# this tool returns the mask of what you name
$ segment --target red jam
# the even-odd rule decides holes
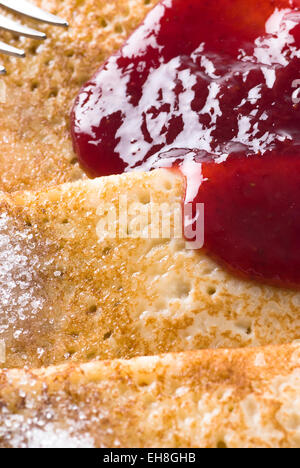
[[[300,0],[164,0],[155,7],[118,53],[110,58],[81,90],[72,112],[72,135],[75,150],[84,169],[93,177],[120,173],[135,170],[150,170],[154,168],[177,166],[186,177],[186,162],[198,167],[199,183],[191,190],[190,183],[195,184],[195,177],[187,177],[187,194],[194,194],[184,202],[205,203],[205,250],[239,275],[283,286],[300,287]]]

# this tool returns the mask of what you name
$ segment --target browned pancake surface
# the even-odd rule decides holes
[[[85,176],[78,166],[72,147],[69,132],[69,116],[73,101],[82,84],[87,81],[108,56],[118,49],[126,38],[143,19],[149,9],[158,0],[112,0],[108,1],[104,0],[35,0],[36,4],[67,19],[71,26],[69,30],[38,25],[43,30],[48,34],[48,39],[42,43],[28,39],[15,40],[10,34],[1,32],[0,39],[16,46],[23,47],[27,53],[27,58],[23,60],[1,56],[1,62],[7,69],[8,75],[0,80],[0,189],[7,191],[23,189],[36,189],[50,185],[76,180]],[[26,24],[37,28],[37,23],[27,21]]]
[[[0,306],[0,338],[7,344],[7,358],[3,366],[13,367],[53,365],[66,361],[83,362],[98,358],[103,359],[126,358],[195,349],[250,346],[287,343],[300,338],[299,304],[300,295],[298,291],[281,289],[235,278],[202,252],[188,250],[182,237],[175,238],[171,231],[168,237],[152,238],[151,231],[156,218],[165,220],[168,213],[172,224],[176,216],[181,214],[181,201],[184,188],[182,179],[165,170],[148,173],[134,173],[67,184],[37,192],[17,192],[0,196]],[[118,215],[120,196],[126,197],[129,216],[123,230],[127,238],[120,237],[120,217],[111,224],[116,227],[115,233],[107,230],[106,215],[114,210]],[[133,228],[139,213],[144,213],[141,219],[142,232],[148,228],[149,238],[135,238]],[[167,210],[160,213],[162,199]]]
[[[300,350],[299,345],[260,349],[205,351],[136,359],[130,361],[96,362],[79,366],[71,365],[35,371],[16,371],[0,372],[0,447],[196,447],[300,447],[299,413],[300,409]]]
[[[202,253],[186,251],[183,239],[111,239],[99,225],[109,206],[117,206],[120,193],[147,209],[162,200],[169,203],[171,213],[178,211],[183,193],[182,180],[159,171],[149,174],[134,174],[88,181],[78,165],[72,149],[69,134],[69,112],[79,88],[108,56],[117,48],[157,1],[131,0],[35,0],[36,4],[66,18],[72,26],[68,31],[45,26],[49,37],[44,43],[12,39],[9,34],[2,34],[1,39],[26,49],[28,56],[24,61],[3,57],[2,62],[8,70],[8,76],[0,79],[0,189],[14,194],[2,193],[0,201],[0,360],[5,343],[6,356],[1,365],[9,368],[29,366],[31,370],[0,370],[0,447],[78,447],[82,446],[131,447],[300,447],[299,417],[300,359],[299,346],[285,344],[300,338],[300,292],[271,287],[234,278]],[[196,351],[200,348],[234,348],[242,346],[246,349]],[[138,359],[103,361],[94,359],[131,358],[144,355]],[[282,346],[259,349],[253,347],[272,343]],[[55,187],[50,186],[82,179],[82,181]],[[62,363],[66,364],[37,370],[32,369]],[[162,356],[161,352],[187,352]],[[38,192],[16,192],[24,188]]]

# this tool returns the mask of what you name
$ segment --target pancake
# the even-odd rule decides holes
[[[75,0],[36,0],[32,2],[67,19],[71,26],[68,30],[45,26],[26,20],[27,25],[47,32],[48,38],[45,42],[13,38],[11,34],[2,32],[0,38],[9,44],[26,49],[27,57],[23,60],[1,56],[0,61],[7,69],[7,76],[0,78],[0,189],[7,191],[26,189],[37,189],[51,185],[77,180],[86,176],[78,166],[69,135],[69,114],[75,97],[81,86],[97,69],[102,62],[116,50],[143,19],[147,12],[159,0],[115,0],[107,2],[106,0],[86,0],[82,2]],[[6,15],[7,11],[0,11]]]
[[[0,447],[29,447],[33,448],[86,447],[232,447],[300,447],[300,397],[300,348],[298,344],[260,349],[229,350],[188,352],[157,357],[144,357],[126,361],[121,360],[96,362],[76,366],[72,364],[40,370],[24,371],[20,370],[4,371],[0,372]]]
[[[115,233],[107,230],[105,222],[108,213],[119,209],[120,196],[127,197],[128,213],[136,206],[145,214],[143,230],[155,224],[156,213],[160,217],[160,202],[164,201],[172,224],[181,213],[181,201],[184,188],[182,178],[165,169],[148,173],[134,173],[67,184],[39,192],[16,192],[12,194],[2,194],[0,200],[0,255],[2,263],[0,305],[1,311],[0,338],[6,342],[7,356],[4,367],[41,366],[59,364],[67,360],[80,362],[95,359],[113,359],[205,348],[256,346],[287,343],[300,338],[299,317],[300,292],[268,286],[236,278],[200,251],[188,250],[183,239],[169,233],[169,238],[135,238],[131,231],[136,220],[136,212],[129,216],[126,226],[122,228],[129,237],[122,239],[119,230],[120,217],[114,221]]]
[[[79,88],[111,53],[117,49],[158,0],[83,0],[35,0],[36,4],[67,19],[72,26],[68,31],[40,26],[49,36],[44,43],[15,38],[3,32],[1,39],[26,49],[28,56],[24,61],[1,57],[9,75],[0,79],[0,265],[0,447],[300,447],[299,396],[299,345],[294,341],[300,338],[300,291],[273,287],[237,278],[201,252],[189,251],[181,235],[152,238],[135,238],[132,226],[136,220],[134,213],[122,229],[124,236],[113,236],[105,224],[106,216],[118,213],[121,196],[144,213],[141,223],[145,233],[156,217],[161,218],[160,203],[164,203],[172,225],[181,226],[181,204],[184,188],[181,177],[164,170],[89,180],[78,166],[69,135],[69,112]],[[120,221],[116,218],[114,226],[118,231]]]

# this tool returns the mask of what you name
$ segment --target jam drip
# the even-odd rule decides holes
[[[75,150],[84,169],[93,177],[120,173],[135,170],[150,170],[160,167],[177,167],[185,177],[186,162],[194,164],[195,173],[200,174],[197,187],[190,188],[192,178],[187,177],[187,194],[195,194],[186,198],[185,203],[205,203],[205,248],[208,253],[241,275],[285,286],[300,287],[300,209],[300,19],[300,0],[212,0],[208,2],[196,0],[164,0],[155,7],[118,53],[110,58],[81,90],[72,112],[72,136]]]
[[[200,186],[195,201],[204,203],[205,211],[205,247],[211,255],[235,272],[247,278],[262,280],[275,285],[295,287],[300,286],[300,146],[280,155],[276,152],[268,152],[262,157],[251,156],[247,158],[242,154],[231,155],[222,165],[211,162],[202,162],[202,176],[204,181]]]

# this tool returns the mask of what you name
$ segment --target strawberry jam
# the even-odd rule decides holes
[[[187,188],[185,203],[205,203],[205,249],[209,254],[239,275],[282,286],[300,287],[300,0],[164,0],[155,7],[118,53],[111,57],[82,89],[76,100],[72,113],[72,136],[75,150],[82,166],[91,177],[122,173],[134,170],[150,170],[160,167],[177,167],[186,178]]]

